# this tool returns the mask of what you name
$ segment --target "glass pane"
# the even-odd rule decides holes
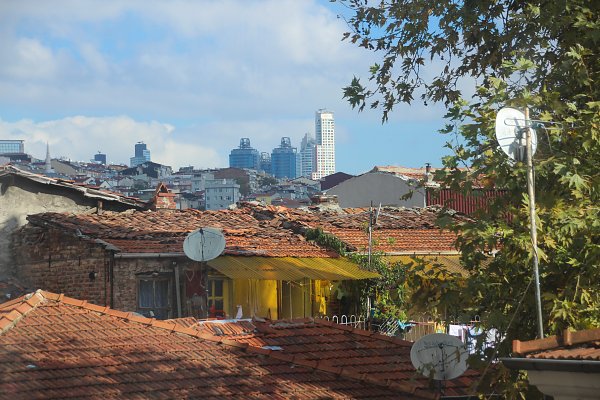
[[[145,308],[149,308],[154,307],[153,296],[153,280],[139,280],[139,291],[138,295],[139,299],[139,307]]]
[[[215,280],[214,283],[214,296],[217,297],[222,297],[223,295],[223,280]]]
[[[215,309],[218,311],[223,310],[223,299],[215,299],[214,302]]]
[[[211,297],[213,296],[213,281],[209,280],[208,283],[208,296]]]
[[[165,280],[155,281],[155,307],[168,307],[169,303],[169,297],[168,299],[169,289],[169,281]]]

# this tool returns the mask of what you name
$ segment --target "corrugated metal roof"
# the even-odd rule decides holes
[[[282,257],[244,257],[222,256],[208,262],[209,265],[225,275],[233,279],[287,280],[292,281],[307,278],[317,280],[344,280],[365,279],[379,277],[377,273],[361,270],[358,265],[344,258],[304,258]]]

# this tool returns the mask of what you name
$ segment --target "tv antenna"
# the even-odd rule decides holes
[[[203,228],[200,228],[188,234],[183,244],[183,250],[187,257],[193,260],[203,262],[211,260],[219,256],[225,250],[225,239],[220,229],[208,227]]]
[[[507,107],[500,110],[497,115],[495,125],[496,138],[502,150],[514,161],[526,161],[527,167],[527,185],[529,201],[530,232],[533,252],[533,262],[538,329],[538,335],[540,339],[544,338],[539,275],[537,237],[535,199],[533,160],[533,155],[537,147],[537,136],[534,129],[531,128],[533,121],[529,119],[529,110],[526,106],[524,112],[516,109]],[[546,123],[542,121],[536,121],[534,122]]]
[[[460,376],[467,370],[467,364],[468,352],[464,343],[457,337],[446,334],[439,333],[435,333],[424,336],[413,344],[410,353],[411,362],[417,371],[426,376],[438,381],[451,380]]]

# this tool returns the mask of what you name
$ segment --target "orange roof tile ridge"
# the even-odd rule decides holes
[[[41,302],[46,301],[45,292],[39,289],[36,292],[30,293],[15,299],[15,302],[10,302],[9,306],[2,305],[1,309],[12,309],[12,311],[6,315],[0,318],[0,333],[3,333],[15,326],[21,319],[35,309]]]
[[[514,340],[513,343],[513,352],[517,354],[526,354],[540,351],[553,349],[564,346],[570,346],[584,343],[592,341],[596,341],[600,340],[600,328],[579,331],[571,331],[566,328],[560,336],[555,335],[545,338],[526,341]]]

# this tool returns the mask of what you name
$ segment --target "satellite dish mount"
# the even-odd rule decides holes
[[[527,167],[527,186],[529,201],[530,232],[533,252],[533,262],[538,328],[538,335],[540,339],[544,338],[539,275],[537,237],[534,181],[533,166],[533,155],[537,147],[537,137],[535,132],[531,127],[532,120],[529,117],[529,110],[526,106],[524,112],[516,109],[507,107],[500,110],[497,115],[495,124],[496,138],[502,150],[512,159],[516,161],[526,161]]]

